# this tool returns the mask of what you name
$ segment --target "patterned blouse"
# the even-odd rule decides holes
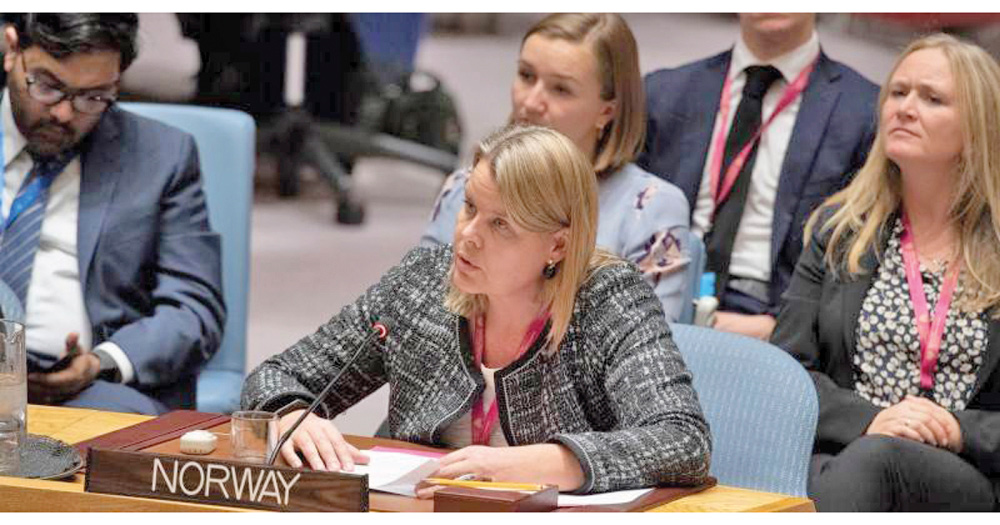
[[[856,333],[857,349],[853,357],[855,389],[863,398],[880,407],[887,407],[902,401],[907,394],[919,395],[921,348],[900,249],[900,240],[903,229],[901,221],[897,219],[882,264],[863,302]],[[963,410],[969,401],[979,369],[983,364],[988,341],[988,323],[984,313],[965,313],[953,307],[949,310],[933,386],[933,401],[949,410]],[[933,313],[947,268],[935,272],[927,270],[921,263],[921,273],[929,308]],[[961,278],[955,290],[956,299],[963,293]]]
[[[687,284],[684,271],[690,261],[687,243],[690,215],[686,198],[679,188],[643,170],[634,164],[628,164],[618,171],[599,180],[599,217],[597,245],[637,265],[645,278],[654,288],[669,321],[677,321],[682,310],[683,297]],[[464,189],[469,170],[458,170],[447,179],[437,199],[429,222],[421,240],[421,245],[428,246],[451,243],[457,218],[464,204]]]

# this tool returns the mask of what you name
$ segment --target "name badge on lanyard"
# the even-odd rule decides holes
[[[930,316],[928,303],[924,290],[916,250],[908,217],[904,212],[902,216],[903,228],[901,239],[901,249],[906,277],[918,332],[921,350],[920,389],[927,391],[932,390],[944,330],[954,291],[957,285],[961,265],[960,260],[950,266],[944,280],[939,298],[932,317]]]
[[[797,77],[786,86],[774,110],[757,130],[749,141],[743,146],[723,173],[723,161],[727,131],[726,127],[731,106],[730,94],[732,80],[727,70],[720,101],[718,123],[713,144],[713,153],[710,159],[710,180],[714,203],[713,216],[715,212],[728,196],[753,147],[779,114],[790,106],[792,102],[802,94],[808,84],[809,78],[818,61],[818,57],[797,75]]]

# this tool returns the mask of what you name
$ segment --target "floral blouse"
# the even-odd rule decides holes
[[[645,278],[654,288],[669,321],[676,321],[680,316],[685,288],[688,284],[683,276],[690,260],[687,243],[689,224],[689,206],[683,193],[675,186],[643,170],[634,164],[628,164],[618,171],[599,180],[599,217],[597,245],[637,265]],[[452,242],[455,223],[464,202],[464,186],[469,174],[469,170],[459,170],[448,177],[435,203],[429,223],[421,239],[421,245],[443,244]]]
[[[857,349],[853,357],[855,389],[863,398],[880,407],[887,407],[902,401],[907,394],[919,395],[921,348],[900,249],[900,238],[903,230],[901,221],[897,219],[878,273],[863,301],[856,332]],[[967,313],[955,308],[953,303],[947,318],[932,390],[933,401],[949,410],[963,410],[970,399],[979,369],[983,364],[988,341],[988,321],[984,313]],[[936,272],[928,271],[921,263],[921,273],[929,308],[933,313],[947,269],[943,268]],[[954,297],[961,297],[963,285],[960,278]]]

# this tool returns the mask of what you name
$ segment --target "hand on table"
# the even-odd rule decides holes
[[[775,317],[766,314],[756,315],[741,314],[732,312],[717,311],[715,314],[715,321],[712,328],[722,331],[745,335],[767,341],[770,337],[776,323]]]
[[[878,434],[909,439],[960,453],[962,449],[962,437],[960,425],[954,415],[939,405],[925,398],[909,395],[904,400],[879,412],[866,430],[866,435]]]
[[[66,347],[64,355],[75,354],[68,367],[63,370],[49,373],[41,372],[31,373],[27,375],[29,401],[33,403],[46,404],[55,404],[70,399],[93,383],[100,371],[100,358],[78,345],[79,333],[69,333],[66,339]]]
[[[356,464],[368,464],[369,457],[347,442],[333,423],[314,414],[310,414],[296,430],[292,437],[285,443],[280,453],[288,465],[296,469],[304,465],[295,450],[301,451],[309,467],[315,470],[339,471],[352,472]],[[283,435],[300,417],[304,410],[296,410],[281,417],[279,421],[279,435]]]
[[[439,460],[441,466],[431,477],[454,479],[463,476],[469,476],[481,481],[514,482],[554,484],[564,491],[573,490],[581,486],[585,480],[581,467],[577,459],[566,447],[555,443],[510,447],[492,447],[475,445],[466,447],[448,454]],[[418,486],[417,498],[427,499],[444,486]]]

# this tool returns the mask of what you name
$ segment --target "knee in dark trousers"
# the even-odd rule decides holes
[[[991,511],[995,504],[992,482],[964,459],[949,451],[907,439],[876,435],[859,437],[835,456],[823,455],[814,456],[809,479],[809,493],[816,501],[817,509],[821,511]]]

